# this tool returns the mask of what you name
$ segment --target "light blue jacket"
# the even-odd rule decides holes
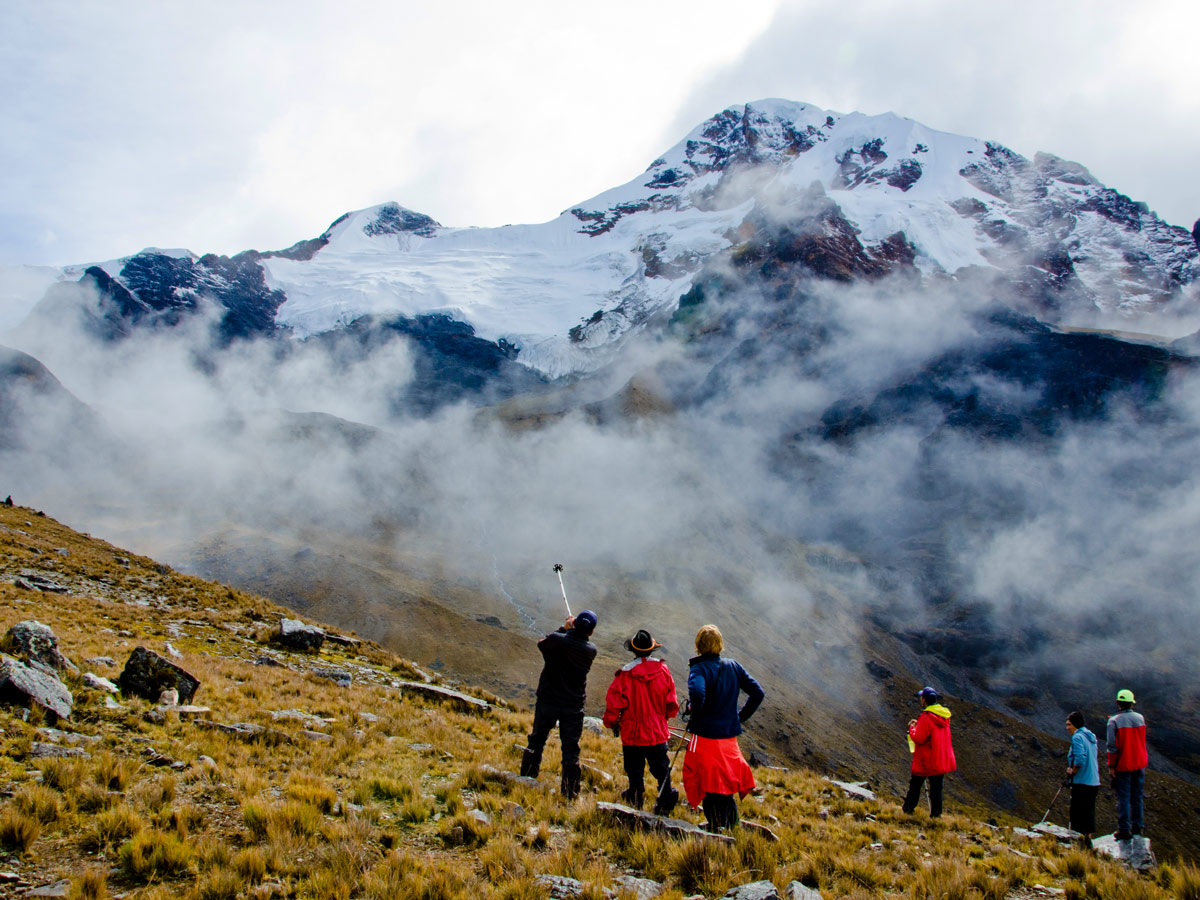
[[[1097,740],[1094,734],[1086,726],[1077,729],[1071,739],[1071,744],[1067,759],[1068,766],[1080,767],[1071,779],[1073,784],[1096,786],[1100,785],[1098,766],[1098,757]]]

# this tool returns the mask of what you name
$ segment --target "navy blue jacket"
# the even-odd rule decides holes
[[[582,710],[586,699],[586,679],[598,649],[580,631],[562,628],[544,637],[537,645],[545,660],[536,695],[539,702],[555,707]]]
[[[721,739],[739,736],[742,730],[741,725],[753,715],[764,698],[764,691],[737,661],[714,654],[705,654],[689,660],[688,690],[691,709],[688,731],[706,738]],[[742,690],[749,696],[746,702],[739,712],[737,702]]]

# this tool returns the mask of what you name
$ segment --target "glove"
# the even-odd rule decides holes
[[[620,737],[620,724],[616,722],[611,728],[612,732],[615,737]]]

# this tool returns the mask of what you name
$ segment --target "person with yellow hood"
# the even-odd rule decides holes
[[[944,775],[956,770],[956,762],[952,745],[950,723],[951,712],[940,701],[940,696],[935,688],[927,686],[917,693],[923,708],[918,718],[908,722],[908,742],[912,758],[910,785],[902,809],[907,814],[911,814],[919,801],[925,780],[929,782],[930,817],[936,818],[942,815],[943,783]]]

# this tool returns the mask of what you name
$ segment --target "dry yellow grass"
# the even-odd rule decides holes
[[[951,897],[998,900],[1041,883],[1080,897],[1200,898],[1200,874],[1188,865],[1163,866],[1150,878],[1048,841],[1031,842],[957,814],[938,821],[900,815],[895,802],[850,800],[812,771],[759,771],[762,794],[742,801],[743,816],[771,825],[778,843],[743,829],[730,846],[636,832],[615,825],[596,809],[596,800],[620,802],[620,744],[609,736],[586,732],[581,750],[591,766],[617,776],[611,783],[595,776],[581,800],[566,804],[551,790],[560,762],[552,741],[544,765],[546,790],[495,779],[485,767],[513,771],[530,724],[530,714],[501,706],[484,715],[466,713],[396,689],[392,682],[414,673],[405,661],[370,643],[356,649],[328,645],[316,658],[272,652],[282,666],[258,665],[260,632],[286,612],[261,598],[173,572],[19,509],[0,511],[0,625],[35,617],[54,628],[63,652],[89,670],[114,679],[135,645],[163,652],[167,640],[183,655],[179,663],[203,683],[193,702],[210,707],[214,723],[248,723],[267,729],[255,738],[232,735],[177,715],[155,716],[148,701],[126,698],[113,710],[77,676],[66,677],[77,703],[71,722],[58,724],[93,739],[88,759],[31,760],[27,754],[47,719],[12,707],[0,708],[0,778],[10,797],[0,807],[0,841],[20,855],[10,863],[33,884],[70,877],[74,897],[172,898],[303,897],[535,899],[549,895],[537,875],[561,875],[587,882],[585,896],[600,897],[627,873],[664,883],[666,900],[697,892],[716,897],[732,886],[766,878],[781,888],[794,879],[818,888],[827,897]],[[70,592],[52,597],[8,583],[23,569],[52,573]],[[340,668],[354,675],[350,689],[312,674],[315,668]],[[679,816],[699,823],[700,814],[680,808]],[[88,661],[112,656],[117,666]]]

